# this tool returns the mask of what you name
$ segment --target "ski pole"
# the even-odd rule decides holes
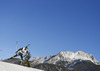
[[[28,44],[27,47],[31,45],[29,44]]]
[[[17,40],[16,43],[16,52],[17,50],[18,44],[17,46],[18,42]]]

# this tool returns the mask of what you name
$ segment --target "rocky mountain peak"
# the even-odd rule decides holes
[[[75,53],[69,51],[65,52],[62,52],[62,51],[56,55],[61,58],[62,60],[62,58],[67,60],[66,61],[69,59],[72,60],[80,59],[85,60],[89,60],[93,62],[97,62],[97,61],[93,55],[85,53],[86,52],[80,51],[79,51]],[[65,61],[65,60],[64,59],[64,61]]]
[[[100,64],[99,60],[98,62],[93,55],[86,53],[82,51],[79,51],[75,53],[70,51],[67,51],[65,52],[62,51],[60,52],[56,55],[45,56],[47,57],[43,58],[45,57],[36,57],[31,60],[32,62],[33,60],[33,65],[36,64],[45,63],[54,64],[58,64],[56,63],[63,61],[68,63],[66,65],[73,64],[73,65],[77,63],[77,62],[81,62],[82,60],[85,61],[83,60],[88,60],[94,63],[95,64],[99,65]],[[70,65],[70,66],[71,66],[72,65]]]

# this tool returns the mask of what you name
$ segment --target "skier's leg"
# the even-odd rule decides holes
[[[23,58],[23,54],[21,53],[19,54],[21,58],[19,64],[22,64]]]
[[[16,57],[17,56],[19,56],[17,54],[8,59],[12,59]]]

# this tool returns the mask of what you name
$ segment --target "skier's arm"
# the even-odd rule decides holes
[[[21,48],[17,50],[16,53],[21,50],[24,48]]]
[[[28,51],[26,51],[26,54],[28,54]]]
[[[29,52],[27,50],[26,53],[24,56],[25,58],[26,54],[27,56]]]

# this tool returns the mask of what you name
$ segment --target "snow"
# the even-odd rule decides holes
[[[67,59],[68,61],[68,59],[73,60],[80,59],[85,60],[89,60],[93,62],[96,62],[97,60],[96,61],[93,55],[90,55],[82,51],[79,51],[75,53],[68,51],[66,52],[61,52],[59,53],[61,57],[62,56],[64,61],[65,60]],[[92,57],[94,58],[91,58]]]
[[[3,62],[0,61],[0,71],[44,71],[42,70],[41,70],[33,68],[23,66],[14,64]]]
[[[58,62],[59,60],[66,61],[71,61],[69,62],[80,59],[83,60],[89,60],[93,62],[93,63],[97,63],[95,62],[99,63],[98,62],[93,55],[86,53],[82,51],[77,51],[79,52],[74,53],[70,51],[64,52],[62,52],[62,51],[58,54],[52,59],[50,60],[54,62],[54,58],[55,59],[57,59],[59,56],[59,58]],[[58,60],[55,61],[56,63],[57,61]]]

